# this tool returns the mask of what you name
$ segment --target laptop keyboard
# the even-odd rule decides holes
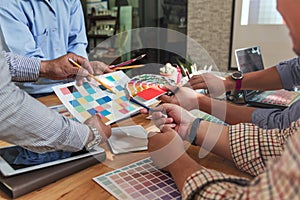
[[[300,95],[298,92],[294,92],[283,90],[276,90],[272,91],[266,91],[252,98],[253,101],[255,101],[268,104],[280,105],[284,106],[288,106],[293,103],[296,99],[298,99]]]

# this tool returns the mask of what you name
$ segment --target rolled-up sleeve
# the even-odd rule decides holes
[[[300,85],[300,57],[298,57],[293,59],[279,63],[276,67],[281,79],[283,86],[283,88],[289,90],[293,90],[293,87]]]
[[[183,199],[209,199],[213,200],[220,199],[299,199],[299,186],[300,180],[299,176],[300,158],[300,121],[292,124],[290,128],[282,131],[274,130],[264,131],[250,124],[242,124],[230,127],[230,136],[231,144],[235,161],[238,167],[241,167],[255,174],[262,173],[252,180],[242,178],[203,168],[188,177],[184,185],[182,195]],[[266,168],[264,161],[269,160]],[[258,169],[258,173],[253,172]]]
[[[283,110],[277,109],[268,109],[258,108],[253,111],[252,116],[252,123],[253,123],[262,128],[269,129],[277,128],[282,129],[288,128],[292,122],[293,122],[297,121],[300,117],[300,111],[299,113],[300,107],[300,101],[296,101],[295,103]]]
[[[14,54],[12,53],[3,51],[2,53],[6,59],[7,63],[8,63],[11,76],[13,81],[21,81],[19,82],[26,81],[37,81],[39,77],[40,68],[41,60],[36,58],[31,58]]]
[[[252,124],[241,124],[230,126],[229,136],[230,142],[230,146],[233,159],[235,164],[239,169],[252,175],[256,176],[260,174],[266,170],[266,161],[276,159],[281,156],[285,146],[287,139],[294,135],[300,128],[300,121],[296,121],[298,122],[293,122],[289,128],[281,130],[277,129],[262,129]]]

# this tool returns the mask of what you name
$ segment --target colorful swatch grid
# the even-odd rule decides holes
[[[114,93],[112,93],[95,81],[88,82],[84,82],[81,86],[77,86],[75,82],[53,87],[53,89],[58,97],[66,107],[69,111],[78,121],[83,122],[89,118],[97,113],[99,113],[103,122],[106,124],[110,124],[119,120],[127,117],[134,113],[138,112],[139,108],[138,106],[130,102],[126,96],[124,88],[125,83],[130,80],[128,76],[121,71],[116,72],[100,76],[97,77],[102,80],[107,85],[113,89]]]
[[[163,76],[152,74],[144,74],[142,75],[136,76],[131,79],[125,86],[131,96],[132,96],[137,100],[145,103],[146,102],[150,100],[158,97],[166,92],[167,91],[163,89],[162,90],[163,86],[170,85],[176,85],[174,81]]]
[[[169,173],[166,173],[157,169],[153,164],[151,158],[147,158],[136,162],[124,167],[105,174],[92,179],[118,199],[127,200],[127,199],[144,200],[148,199],[151,200],[162,199],[166,200],[173,199],[182,199],[176,185]]]
[[[51,109],[68,118],[75,121],[79,121],[67,110],[67,108],[62,104],[60,105],[49,107]]]

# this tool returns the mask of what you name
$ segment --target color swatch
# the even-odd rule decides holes
[[[124,85],[130,80],[128,76],[121,71],[119,71],[97,77],[107,85],[114,90],[114,94],[106,90],[108,89],[102,87],[98,82],[94,81],[88,82],[84,82],[81,86],[77,86],[75,82],[53,87],[53,89],[58,97],[66,107],[69,111],[78,121],[83,122],[97,113],[100,114],[102,121],[106,124],[110,124],[138,112],[139,107],[129,101],[125,93]]]
[[[126,85],[125,87],[128,91],[130,95],[134,97],[137,101],[145,102],[158,97],[166,92],[167,91],[163,89],[163,86],[170,85],[176,85],[174,81],[163,76],[152,74],[145,74],[137,76],[136,76],[129,81]]]
[[[171,199],[182,199],[176,185],[169,173],[166,173],[157,169],[153,164],[151,158],[147,158],[134,163],[133,163],[124,167],[105,174],[92,179],[117,198],[124,200],[128,199],[143,200],[150,199],[148,200],[158,199],[162,199],[166,200]]]
[[[75,121],[79,121],[67,110],[67,108],[62,104],[60,105],[49,107],[51,109],[68,118]]]

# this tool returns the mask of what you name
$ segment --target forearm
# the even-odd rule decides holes
[[[241,89],[244,90],[272,90],[281,89],[284,87],[283,86],[280,75],[279,74],[276,67],[272,67],[265,70],[257,71],[258,72],[245,73],[242,82]],[[234,90],[235,88],[235,81],[232,80],[231,77],[227,77],[225,82],[226,88],[227,91]]]
[[[182,193],[183,188],[184,184],[188,177],[197,171],[201,169],[202,169],[202,167],[190,157],[186,154],[183,154],[182,156],[169,166],[169,170],[177,186],[181,193]]]
[[[0,103],[0,139],[11,143],[26,147],[34,151],[42,152],[55,150],[76,151],[82,149],[88,138],[89,130],[87,126],[75,122],[63,117],[57,113],[49,109],[42,104],[31,97],[23,91],[22,91],[11,82],[10,81],[11,77],[5,60],[0,54],[0,72],[1,70],[0,79]]]
[[[197,145],[202,147],[203,148],[208,152],[212,152],[225,158],[229,160],[233,161],[232,155],[231,154],[229,136],[229,128],[225,126],[205,121],[201,121],[201,122],[197,130],[197,138],[196,143]]]
[[[255,109],[255,108],[243,106],[238,105],[226,102],[227,101],[222,101],[210,98],[204,95],[200,95],[202,96],[198,96],[198,102],[200,110],[201,110],[214,116],[224,121],[229,124],[236,124],[241,123],[252,122],[252,114]]]

